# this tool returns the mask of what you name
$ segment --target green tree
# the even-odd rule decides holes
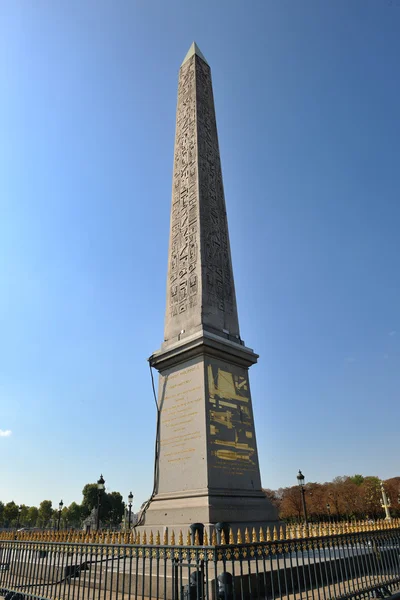
[[[20,516],[19,520],[21,528],[23,526],[29,525],[28,524],[28,517],[29,507],[25,505],[21,505],[20,510]]]
[[[62,509],[66,511],[63,517],[66,521],[69,526],[79,527],[81,524],[83,512],[82,506],[78,505],[75,501],[67,508]]]
[[[41,527],[46,527],[48,524],[53,515],[52,502],[51,500],[45,500],[43,501],[42,501],[39,507],[38,514],[38,522]]]
[[[83,497],[82,505],[86,507],[90,513],[93,508],[97,507],[98,497],[98,488],[96,482],[91,484],[86,484],[83,489],[82,493]]]
[[[113,492],[106,494],[109,507],[109,511],[108,518],[111,524],[115,526],[121,523],[125,508],[125,505],[123,501],[122,495],[118,492]]]
[[[360,474],[356,474],[348,478],[353,483],[358,486],[360,486],[363,484],[365,477]]]
[[[68,507],[64,506],[62,510],[61,517],[61,524],[60,526],[65,529],[68,529],[69,527],[68,514]]]
[[[4,521],[4,503],[0,501],[0,525],[3,525]]]
[[[14,501],[11,501],[4,506],[4,523],[6,527],[16,526],[18,518],[18,507]]]
[[[37,523],[38,519],[38,508],[34,506],[30,507],[27,512],[26,524],[30,527],[35,527]]]

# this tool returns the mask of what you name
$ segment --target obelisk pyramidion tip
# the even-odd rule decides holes
[[[194,55],[196,55],[200,57],[206,64],[209,64],[195,42],[193,42],[182,63],[182,65]]]

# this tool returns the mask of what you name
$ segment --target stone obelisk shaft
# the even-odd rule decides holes
[[[182,335],[204,329],[235,340],[239,339],[239,329],[222,176],[210,68],[194,49],[192,55],[185,60],[180,69],[179,76],[173,179],[166,317],[164,341],[172,341]]]
[[[152,527],[175,526],[183,529],[191,523],[201,522],[210,526],[221,521],[246,526],[276,522],[277,514],[262,492],[248,372],[248,368],[257,361],[257,355],[244,345],[240,337],[231,259],[210,68],[194,43],[180,69],[179,79],[174,162],[166,312],[164,341],[160,350],[152,355],[150,362],[160,373],[158,399],[159,414],[158,445],[155,492],[145,517],[145,525]]]

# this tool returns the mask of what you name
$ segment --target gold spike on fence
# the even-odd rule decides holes
[[[204,545],[207,546],[209,545],[208,534],[207,529],[205,529],[204,532]]]
[[[234,536],[232,528],[230,528],[229,533],[229,538],[228,542],[231,546],[232,545],[235,543]]]
[[[342,535],[373,531],[385,531],[400,528],[400,518],[394,518],[390,520],[381,519],[374,522],[367,520],[358,520],[347,522],[329,522],[309,523],[308,528],[303,524],[295,524],[279,525],[272,530],[268,527],[264,531],[261,527],[258,533],[255,528],[245,530],[244,543],[252,543],[276,541],[280,540],[301,539],[307,537]],[[160,533],[146,532],[139,533],[134,530],[127,532],[99,532],[95,531],[88,533],[81,531],[64,530],[60,531],[23,531],[8,530],[0,532],[0,540],[34,541],[47,543],[52,542],[58,543],[83,544],[95,543],[102,544],[140,544],[142,535],[142,544],[160,545]],[[166,529],[163,541],[164,545],[175,545],[178,538],[178,545],[183,545],[183,533],[170,530],[170,542]],[[238,545],[243,543],[242,533],[239,529],[235,537],[231,528],[228,537],[221,531],[221,543],[233,545],[236,537]],[[214,529],[211,536],[211,545],[217,545],[216,533]],[[209,545],[209,539],[206,530],[204,536],[204,545]],[[193,544],[189,530],[186,545]]]

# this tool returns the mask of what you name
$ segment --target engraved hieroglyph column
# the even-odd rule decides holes
[[[271,523],[277,520],[277,512],[262,493],[248,374],[248,368],[257,361],[258,356],[244,344],[240,336],[227,223],[210,68],[197,46],[193,43],[179,71],[167,287],[167,300],[164,339],[161,349],[150,357],[150,362],[160,373],[158,398],[160,415],[159,446],[155,494],[145,516],[145,525],[184,527],[193,522],[202,522],[209,525],[226,520],[234,525]]]

